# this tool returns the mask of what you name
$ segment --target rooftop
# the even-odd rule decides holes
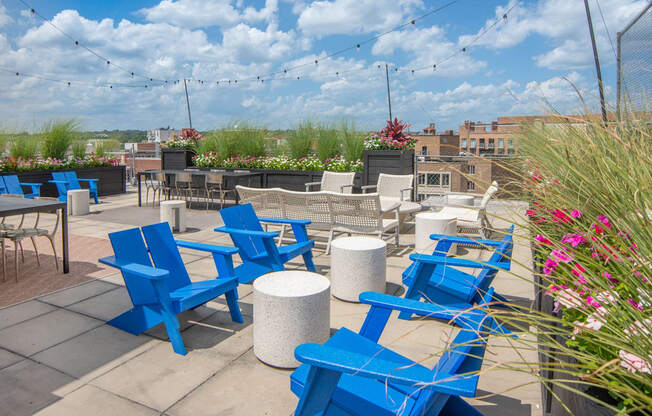
[[[273,368],[260,362],[253,354],[252,284],[240,285],[238,289],[244,324],[232,323],[222,297],[181,315],[182,335],[189,354],[182,356],[174,353],[161,325],[137,337],[107,325],[106,321],[130,308],[131,304],[120,273],[98,263],[97,258],[112,254],[107,233],[160,221],[158,207],[136,207],[136,196],[133,192],[103,199],[99,205],[91,205],[91,215],[70,218],[71,272],[68,276],[55,271],[50,249],[41,250],[41,268],[32,263],[34,256],[25,244],[25,263],[18,285],[10,277],[0,287],[0,323],[0,402],[6,415],[57,415],[120,414],[181,416],[186,415],[291,415],[298,401],[289,388],[290,371]],[[523,373],[493,370],[481,374],[477,399],[469,401],[485,415],[541,415],[541,389],[536,379]],[[399,320],[393,315],[380,340],[381,344],[427,366],[432,366],[455,330],[443,322],[419,318],[408,321]],[[186,240],[232,246],[229,237],[211,231],[222,222],[217,212],[193,208],[188,216],[188,231],[179,236]],[[388,293],[402,296],[401,274],[410,263],[408,256],[413,252],[414,233],[408,230],[401,235],[401,247],[388,246]],[[331,333],[343,326],[358,331],[369,306],[341,301],[331,297]],[[533,299],[533,285],[501,271],[494,282],[495,288],[515,302],[530,303]],[[182,257],[193,280],[213,279],[217,273],[211,256],[181,248]],[[537,361],[531,356],[519,357],[504,338],[493,337],[486,354],[492,361]],[[526,266],[531,264],[531,249],[517,238],[513,256],[513,272],[527,276]],[[498,214],[497,228],[507,228],[508,201],[496,201],[489,205],[489,211]],[[330,256],[315,248],[315,263],[320,274],[329,277]],[[463,249],[459,253],[466,258],[487,259],[487,251]],[[290,262],[289,268],[304,269],[303,262]],[[516,230],[515,235],[522,235],[525,230]]]

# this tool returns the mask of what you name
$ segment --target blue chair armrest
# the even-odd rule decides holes
[[[92,179],[78,178],[79,181],[93,182],[97,182],[100,180],[98,179]]]
[[[300,361],[307,364],[333,371],[379,380],[385,382],[413,386],[419,384],[425,384],[437,391],[442,393],[460,396],[473,397],[476,391],[478,376],[473,374],[465,375],[455,375],[440,371],[434,372],[421,366],[405,366],[392,361],[384,360],[373,356],[362,354],[318,344],[302,344],[295,349],[295,357]]]
[[[238,251],[238,249],[234,247],[230,247],[199,243],[190,241],[179,240],[175,240],[177,246],[186,248],[218,254],[227,256],[236,254]]]
[[[277,232],[252,231],[238,229],[222,226],[224,227],[217,227],[213,231],[226,233],[231,234],[237,234],[245,236],[259,237],[264,238],[273,238],[278,236]]]
[[[452,243],[456,243],[468,245],[484,246],[491,247],[499,247],[505,241],[495,240],[491,240],[473,239],[465,237],[460,237],[447,235],[437,234],[430,235],[430,239],[436,241],[448,241]]]
[[[437,255],[415,254],[411,254],[409,258],[413,261],[417,261],[430,264],[461,267],[476,268],[489,268],[506,270],[510,270],[511,262],[507,261],[501,262],[480,262],[468,259],[454,258]]]
[[[51,183],[58,184],[69,184],[69,181],[61,180],[50,180],[47,182]]]
[[[286,224],[290,224],[307,225],[311,224],[311,220],[293,219],[288,219],[266,218],[268,217],[263,218],[259,217],[259,220],[263,222],[273,223]]]
[[[34,183],[20,182],[20,185],[23,186],[38,187],[42,186],[42,183]]]
[[[432,303],[428,303],[410,299],[402,298],[376,292],[364,292],[359,295],[360,302],[376,307],[423,315],[436,318],[451,320],[473,307],[467,303],[440,305]]]
[[[119,269],[122,271],[126,271],[135,276],[151,280],[163,280],[169,276],[169,271],[166,270],[138,264],[134,263],[123,263],[118,261],[114,256],[99,258],[99,262]]]

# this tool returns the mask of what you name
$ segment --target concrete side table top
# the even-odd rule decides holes
[[[347,237],[339,238],[333,241],[331,245],[333,247],[339,248],[344,250],[353,251],[359,250],[362,251],[379,249],[383,248],[387,246],[386,242],[380,239],[376,238],[365,237],[359,236],[354,236],[352,237]]]
[[[255,280],[253,286],[255,290],[270,296],[285,297],[298,297],[309,296],[323,291],[329,289],[330,285],[330,281],[325,277],[315,273],[304,271],[283,271],[265,274]]]

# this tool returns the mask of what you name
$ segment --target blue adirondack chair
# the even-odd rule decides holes
[[[410,256],[412,263],[403,274],[403,282],[408,288],[404,298],[417,300],[424,298],[433,303],[442,304],[453,304],[457,303],[474,304],[480,302],[484,295],[489,289],[498,271],[502,269],[509,270],[511,265],[511,253],[513,245],[512,237],[513,225],[502,241],[486,240],[477,240],[461,237],[434,235],[430,238],[439,241],[435,251],[437,255],[414,254]],[[447,251],[453,243],[497,248],[488,261],[482,262],[464,259],[447,257],[440,254]],[[481,269],[477,276],[460,271],[450,266],[474,268]],[[506,298],[494,292],[494,301],[506,303]],[[402,319],[410,319],[411,314],[404,312],[398,315]]]
[[[164,323],[174,351],[182,355],[186,354],[176,315],[186,310],[195,308],[215,298],[224,294],[229,308],[232,320],[236,322],[243,322],[237,299],[237,279],[233,274],[232,255],[237,253],[237,248],[226,247],[175,240],[167,222],[142,227],[142,232],[137,228],[108,234],[116,256],[101,258],[100,262],[121,270],[126,286],[134,307],[128,311],[109,321],[108,324],[133,334],[139,334],[159,324]],[[191,282],[177,247],[183,247],[212,253],[219,276],[215,280]],[[147,247],[143,239],[143,233],[147,242]]]
[[[0,194],[13,194],[22,195],[26,198],[32,199],[36,197],[40,197],[40,191],[41,183],[34,183],[20,182],[17,175],[7,175],[0,177]],[[25,193],[22,187],[24,186],[29,186],[31,189],[31,193]]]
[[[48,181],[56,185],[59,194],[58,198],[60,202],[67,202],[67,191],[72,190],[83,189],[80,184],[80,180],[89,184],[89,194],[94,200],[96,204],[99,203],[98,198],[98,191],[97,184],[100,179],[90,179],[78,178],[75,171],[69,171],[65,172],[52,172],[53,180]]]
[[[313,261],[312,249],[314,245],[314,241],[309,240],[305,225],[311,224],[309,220],[301,220],[262,218],[258,218],[251,204],[244,204],[220,210],[221,215],[225,226],[215,228],[215,231],[229,234],[234,244],[239,250],[239,254],[243,263],[236,268],[236,274],[240,283],[248,283],[267,272],[284,270],[284,264],[299,255],[303,257],[307,270],[312,272],[316,271]],[[291,226],[296,240],[295,244],[276,246],[273,239],[278,236],[277,232],[265,232],[260,224],[261,220],[267,223],[277,223]]]
[[[481,414],[459,397],[475,397],[478,379],[477,371],[481,368],[488,335],[502,332],[494,329],[493,318],[481,309],[468,309],[468,305],[461,305],[459,309],[451,305],[443,306],[404,299],[378,293],[367,292],[360,295],[360,301],[372,305],[359,334],[342,327],[324,345],[304,344],[295,349],[295,357],[304,364],[291,374],[291,390],[300,398],[294,416],[333,415],[394,415],[416,416],[429,415],[472,416]],[[462,328],[436,365],[431,370],[376,343],[392,311],[397,309],[453,321]],[[485,295],[486,303],[492,300],[493,288]]]

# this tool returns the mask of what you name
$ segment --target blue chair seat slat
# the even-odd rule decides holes
[[[219,279],[196,282],[194,282],[189,285],[170,292],[170,297],[178,313],[205,303],[221,295],[227,291],[237,289],[237,280],[234,278],[227,278],[225,279]]]

